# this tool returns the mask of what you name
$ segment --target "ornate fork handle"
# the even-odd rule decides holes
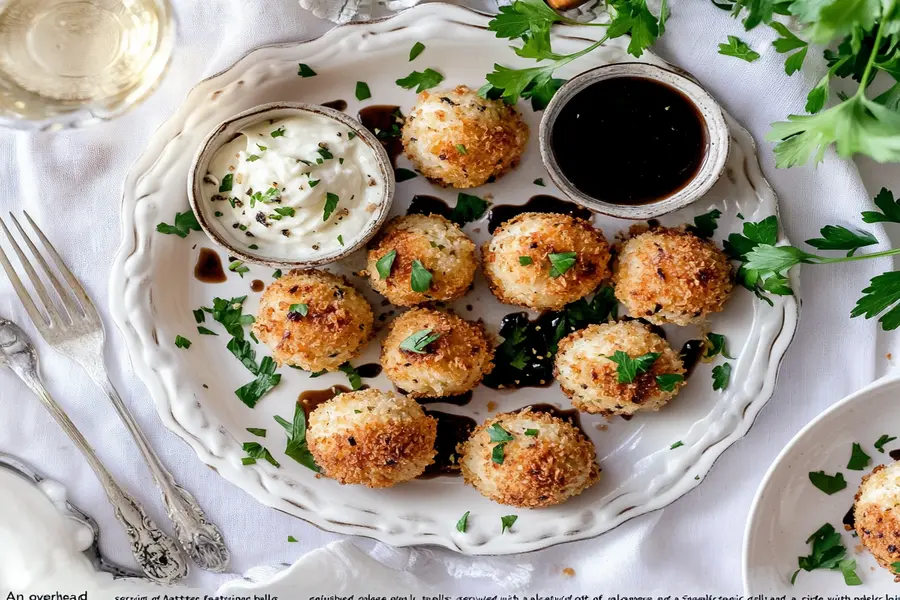
[[[102,361],[93,361],[87,360],[83,363],[91,378],[105,391],[123,422],[135,440],[162,494],[168,515],[173,524],[178,541],[194,562],[203,569],[213,572],[224,572],[230,560],[230,554],[224,542],[222,534],[215,524],[208,520],[195,498],[175,481],[173,477],[165,467],[136,423],[110,380]]]

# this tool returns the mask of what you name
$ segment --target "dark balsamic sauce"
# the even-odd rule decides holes
[[[381,374],[383,370],[382,366],[378,363],[369,363],[356,367],[357,372],[361,378],[373,378],[377,377]]]
[[[489,233],[493,234],[496,229],[505,222],[520,214],[528,212],[549,213],[560,213],[588,220],[592,218],[593,214],[590,210],[573,203],[548,195],[541,194],[533,196],[524,205],[496,205],[491,207],[489,215],[488,226]]]
[[[414,195],[406,213],[408,215],[418,214],[425,215],[437,214],[449,219],[453,209],[443,200],[437,197],[428,195]]]
[[[642,77],[616,77],[595,82],[579,92],[564,105],[552,126],[551,148],[561,171],[574,186],[589,196],[611,203],[630,205],[645,204],[665,198],[684,187],[697,173],[703,161],[708,145],[706,126],[695,105],[682,93],[666,84]]]
[[[893,450],[888,452],[889,456],[894,460],[900,460],[900,449],[896,449],[898,450]]]
[[[706,348],[704,340],[689,340],[681,347],[680,355],[684,366],[686,379],[691,375]]]
[[[434,410],[426,410],[427,414],[437,419],[437,434],[435,444],[436,453],[433,464],[429,465],[419,478],[431,478],[444,475],[459,475],[460,472],[456,450],[458,444],[468,439],[477,425],[473,418]]]
[[[855,508],[852,504],[850,508],[843,518],[842,522],[846,530],[850,531],[855,529],[855,519],[854,508]]]
[[[197,280],[206,283],[221,283],[226,281],[227,277],[223,267],[222,262],[219,256],[214,250],[207,248],[201,248],[194,270],[194,275]]]
[[[335,385],[325,389],[315,390],[308,390],[301,393],[298,398],[298,404],[302,406],[307,416],[308,417],[315,408],[324,403],[343,393],[350,392],[351,389],[342,385]]]
[[[580,417],[580,411],[577,409],[563,409],[551,404],[545,403],[539,403],[527,406],[520,410],[528,408],[533,412],[537,412],[546,413],[559,418],[568,422],[586,434],[582,425]]]
[[[348,105],[346,101],[341,99],[331,101],[322,103],[321,106],[327,107],[336,110],[341,111],[345,111]]]
[[[550,335],[554,332],[559,321],[562,317],[561,313],[548,311],[531,321],[527,312],[510,313],[502,319],[499,335],[508,340],[517,330],[524,331],[522,345],[526,349],[524,366],[520,369],[499,356],[495,360],[495,368],[483,379],[483,385],[493,389],[502,389],[526,387],[546,387],[551,385],[554,379],[553,372],[554,362],[550,347]]]
[[[389,135],[393,130],[393,126],[400,124],[398,120],[403,121],[399,106],[393,105],[374,105],[359,109],[358,118],[362,125],[377,137],[385,149],[392,165],[396,169],[396,158],[404,151],[399,135]]]
[[[459,406],[463,406],[469,404],[473,397],[473,391],[469,391],[462,394],[431,398],[417,398],[417,401],[421,404],[425,405],[429,404],[444,403]]]
[[[253,292],[262,292],[265,286],[263,281],[257,279],[252,281],[250,287]]]

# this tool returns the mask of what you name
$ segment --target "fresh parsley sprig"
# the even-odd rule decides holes
[[[856,561],[846,557],[847,551],[842,543],[840,535],[831,524],[826,523],[815,532],[806,540],[806,544],[811,544],[811,555],[798,557],[798,568],[791,577],[791,585],[795,583],[797,577],[801,570],[809,572],[818,569],[840,570],[847,585],[858,585],[862,583],[856,572]]]

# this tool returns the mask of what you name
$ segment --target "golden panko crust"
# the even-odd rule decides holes
[[[482,246],[483,272],[492,292],[501,302],[539,310],[556,310],[589,294],[610,276],[610,247],[601,231],[595,228],[586,220],[559,213],[522,213],[502,224],[494,233],[493,238]],[[553,277],[550,254],[561,254],[571,252],[576,254],[574,265],[560,276]]]
[[[681,325],[701,322],[707,315],[722,311],[732,291],[734,278],[728,258],[713,242],[701,238],[686,230],[658,227],[635,236],[623,243],[614,263],[613,279],[616,297],[623,303],[631,316],[645,319],[655,324],[671,323]]]
[[[855,497],[854,510],[855,529],[861,544],[870,551],[880,565],[894,574],[898,575],[892,565],[900,561],[900,499],[887,493],[881,495],[884,501],[878,503],[866,500],[865,496],[873,492],[878,493],[873,486],[892,485],[884,479],[890,477],[889,471],[893,471],[896,478],[897,468],[890,469],[884,465],[877,465],[871,473],[863,478]],[[894,581],[900,581],[900,576],[897,576]]]
[[[476,387],[483,377],[493,369],[493,349],[482,324],[467,321],[454,314],[432,309],[417,308],[400,315],[389,326],[388,333],[382,344],[381,363],[388,378],[411,397],[426,397],[431,398],[462,394]],[[399,345],[412,335],[425,330],[441,336],[426,346],[423,354],[401,349]]]
[[[257,338],[272,349],[273,359],[280,365],[291,365],[310,371],[335,370],[343,363],[357,356],[372,336],[374,316],[371,307],[363,296],[343,277],[317,269],[300,270],[294,269],[270,284],[262,295],[256,319],[252,329]],[[309,309],[305,316],[290,312],[290,306],[304,303]]]
[[[402,140],[406,154],[417,170],[435,183],[460,189],[480,186],[501,175],[516,165],[525,149],[528,141],[528,128],[521,116],[515,108],[501,101],[482,98],[465,86],[459,86],[454,89],[441,91],[433,90],[421,92],[402,129]]]

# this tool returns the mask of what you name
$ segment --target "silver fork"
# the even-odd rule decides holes
[[[38,308],[19,278],[6,255],[0,246],[0,261],[36,328],[50,346],[78,362],[98,386],[105,391],[123,422],[137,444],[162,495],[168,515],[173,524],[178,541],[193,561],[203,569],[215,572],[223,572],[230,560],[230,554],[216,525],[209,521],[193,496],[177,483],[161,462],[120,397],[108,376],[103,355],[103,348],[105,336],[102,322],[91,300],[79,282],[69,270],[44,234],[25,211],[25,217],[68,286],[59,281],[44,258],[14,215],[10,212],[10,218],[41,269],[55,291],[63,310],[58,309],[38,275],[22,251],[4,222],[0,218],[0,224],[43,306],[43,313]]]

